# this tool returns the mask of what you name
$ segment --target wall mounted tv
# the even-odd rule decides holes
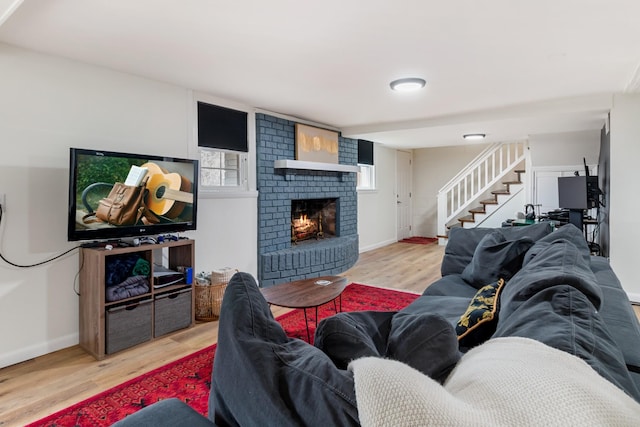
[[[68,241],[89,240],[106,240],[137,236],[148,236],[179,232],[196,229],[197,209],[198,160],[193,160],[149,155],[70,148],[68,223]],[[114,212],[116,197],[112,192],[116,183],[131,184],[135,189],[137,181],[139,190],[142,194],[141,202],[136,208],[142,215],[135,214],[136,219],[123,222],[105,216],[105,211]]]

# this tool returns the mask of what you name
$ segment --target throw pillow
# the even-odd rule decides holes
[[[484,236],[476,248],[471,262],[465,267],[462,273],[462,279],[477,289],[479,289],[488,283],[494,282],[501,278],[508,280],[521,269],[525,254],[534,243],[532,239],[528,237],[524,237],[514,240],[506,240],[503,234],[498,230]]]
[[[505,283],[504,278],[487,285],[478,290],[473,298],[464,314],[461,317],[456,326],[456,331],[461,348],[470,348],[480,344],[490,338],[496,328],[497,313],[499,302],[499,295]]]
[[[493,232],[498,232],[504,236],[506,240],[517,240],[523,238],[529,238],[534,242],[551,233],[552,229],[549,222],[520,227],[482,228],[484,227],[470,228],[454,227],[449,230],[447,243],[444,256],[442,260],[441,273],[442,277],[453,274],[461,274],[464,269],[471,261],[475,250],[482,238]]]

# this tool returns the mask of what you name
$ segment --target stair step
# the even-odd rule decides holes
[[[473,224],[476,223],[475,215],[490,215],[500,207],[496,206],[501,204],[497,197],[500,195],[505,195],[509,196],[513,194],[510,187],[512,185],[524,185],[521,174],[526,173],[526,169],[515,169],[511,171],[512,176],[510,180],[501,182],[503,183],[505,189],[490,191],[494,198],[479,201],[480,206],[473,207],[467,211],[471,214],[457,219],[458,222],[446,226],[447,232],[453,227],[465,227],[465,224],[469,223]],[[484,217],[478,217],[479,224],[482,224]],[[438,235],[437,238],[447,238],[447,235]],[[515,172],[516,178],[512,179]],[[473,227],[476,225],[471,225],[468,227]]]

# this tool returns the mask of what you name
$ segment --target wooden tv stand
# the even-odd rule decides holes
[[[149,341],[177,330],[193,326],[195,319],[193,284],[186,284],[183,279],[180,283],[154,288],[153,273],[154,264],[164,265],[173,270],[179,267],[190,267],[194,271],[195,258],[194,254],[195,242],[191,238],[154,244],[146,244],[135,247],[115,247],[109,250],[104,247],[80,248],[79,301],[79,343],[82,348],[99,360],[108,355],[144,342]],[[149,262],[151,270],[148,278],[151,289],[145,294],[110,302],[106,301],[105,292],[106,262],[109,257],[125,257],[129,255],[137,255]]]

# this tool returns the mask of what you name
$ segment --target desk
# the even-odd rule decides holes
[[[524,226],[531,225],[537,223],[537,221],[536,220],[526,219],[517,219],[510,221],[510,225],[513,226]]]
[[[543,220],[515,219],[503,222],[502,227],[507,227],[511,226],[515,227],[522,226],[526,226],[538,223],[548,223],[555,229],[571,222],[552,220]],[[594,242],[589,242],[587,226],[598,226],[598,220],[589,218],[582,218],[581,223],[585,239],[589,246],[591,253],[598,255],[600,251],[600,247]]]
[[[516,219],[512,220],[508,220],[503,223],[503,227],[514,226],[526,226],[539,223],[549,223],[552,227],[556,228],[560,226],[566,224],[562,222],[554,220],[546,220],[540,221],[542,220],[520,219]]]

